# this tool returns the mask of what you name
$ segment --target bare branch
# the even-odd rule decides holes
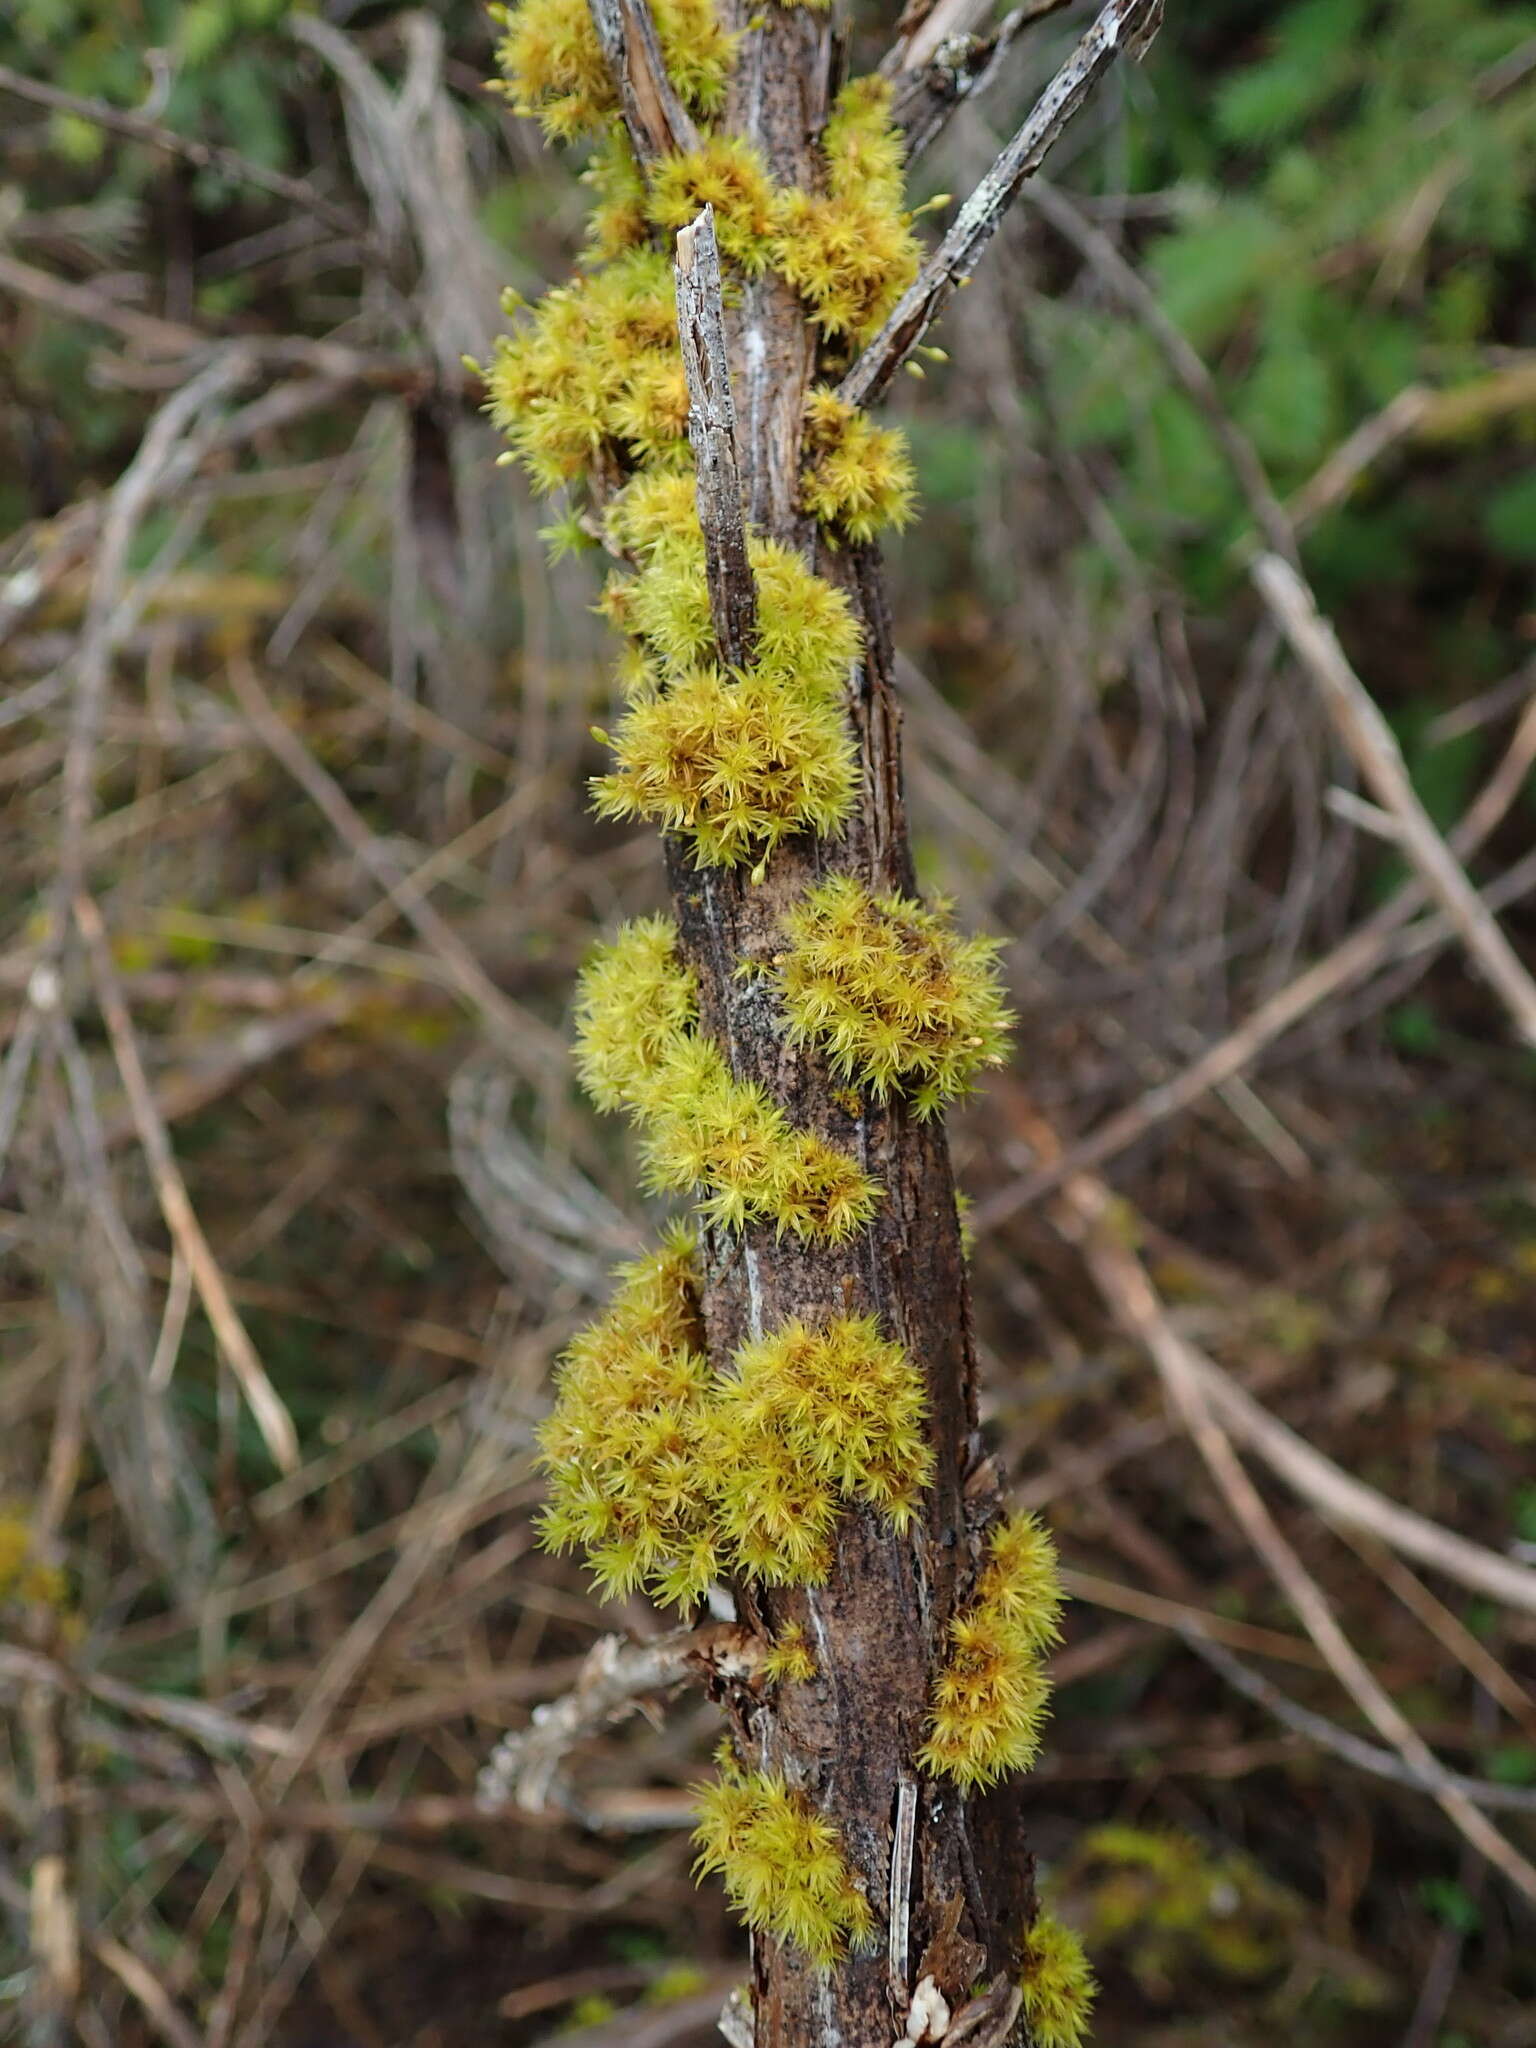
[[[880,331],[839,387],[839,395],[850,403],[867,406],[879,398],[978,261],[1020,191],[1120,52],[1139,60],[1161,23],[1162,0],[1109,0],[962,209],[948,233]]]
[[[535,1708],[529,1727],[504,1736],[480,1774],[476,1798],[483,1811],[493,1812],[513,1804],[526,1812],[541,1813],[561,1799],[557,1790],[563,1759],[579,1741],[638,1707],[641,1699],[684,1683],[699,1658],[700,1637],[693,1629],[680,1629],[646,1644],[630,1645],[617,1636],[601,1637],[586,1658],[576,1686],[559,1700]]]
[[[723,317],[721,273],[712,206],[706,206],[696,220],[677,234],[675,266],[678,328],[689,394],[688,433],[696,461],[698,514],[704,537],[711,611],[722,662],[731,668],[747,668],[755,655],[757,631],[756,589],[747,551],[729,369]]]
[[[77,895],[72,909],[89,957],[96,994],[167,1229],[190,1271],[220,1348],[238,1380],[265,1443],[282,1472],[292,1472],[298,1465],[298,1442],[291,1417],[270,1380],[230,1296],[228,1286],[196,1216],[142,1063],[99,911],[89,896]]]
[[[369,239],[366,226],[344,210],[332,204],[310,184],[265,167],[226,147],[183,135],[134,112],[69,92],[39,79],[32,79],[0,64],[0,90],[180,158],[201,169],[211,169],[291,203],[351,238]]]
[[[625,125],[635,153],[643,168],[660,155],[696,149],[700,134],[670,81],[647,0],[588,0],[598,36],[619,91]]]
[[[958,6],[941,2],[908,38],[894,47],[882,70],[894,83],[892,122],[905,138],[908,167],[929,148],[965,101],[978,97],[993,82],[1020,35],[1069,4],[1069,0],[1029,0],[1012,10],[988,36],[976,33],[991,11],[990,5],[964,0]]]
[[[1536,1046],[1536,982],[1519,960],[1496,920],[1429,817],[1412,786],[1397,741],[1375,703],[1350,666],[1330,625],[1320,616],[1310,590],[1286,561],[1268,554],[1254,563],[1253,578],[1307,674],[1316,686],[1339,733],[1370,786],[1398,825],[1401,848],[1458,932],[1469,953],[1505,1005],[1523,1041]]]

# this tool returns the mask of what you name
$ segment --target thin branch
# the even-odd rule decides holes
[[[849,403],[867,406],[878,400],[978,261],[1019,192],[1121,52],[1139,61],[1162,22],[1162,0],[1109,0],[963,208],[948,233],[880,331],[839,386],[839,395]]]
[[[535,1708],[529,1727],[503,1736],[479,1776],[476,1800],[483,1812],[495,1812],[513,1805],[528,1813],[544,1813],[554,1804],[569,1805],[559,1782],[565,1756],[578,1742],[635,1709],[645,1697],[669,1690],[687,1680],[699,1662],[700,1637],[693,1629],[679,1629],[648,1643],[631,1646],[615,1635],[601,1638],[586,1658],[576,1686],[559,1700]]]
[[[1448,1787],[1483,1809],[1528,1814],[1536,1813],[1536,1788],[1501,1784],[1442,1770],[1427,1777],[1391,1750],[1373,1744],[1296,1701],[1221,1645],[1192,1635],[1185,1638],[1190,1647],[1239,1692],[1274,1716],[1282,1725],[1361,1771],[1432,1796]]]
[[[1397,822],[1402,851],[1456,929],[1467,950],[1504,1003],[1524,1043],[1536,1046],[1536,984],[1425,810],[1412,785],[1394,734],[1346,659],[1332,627],[1320,616],[1311,592],[1289,564],[1272,554],[1255,562],[1252,577],[1307,674],[1314,683],[1335,726],[1377,798]]]
[[[721,273],[712,206],[706,205],[699,217],[677,234],[675,271],[678,327],[689,396],[688,434],[696,461],[698,514],[704,538],[710,604],[721,660],[730,668],[749,667],[756,652],[757,612],[756,588],[748,555],[735,436],[736,428],[723,316]]]
[[[647,0],[589,0],[590,12],[605,56],[619,90],[625,125],[636,155],[644,169],[658,156],[697,149],[700,139],[697,129],[670,80]]]
[[[1257,1060],[1261,1053],[1331,997],[1356,984],[1389,959],[1438,947],[1455,936],[1450,920],[1435,915],[1404,931],[1427,901],[1425,889],[1413,880],[1322,958],[1266,1000],[1228,1034],[1173,1076],[1154,1085],[1032,1176],[997,1191],[976,1207],[971,1226],[981,1234],[1058,1188],[1070,1173],[1098,1168],[1176,1114],[1197,1104],[1207,1092],[1224,1086]],[[1462,860],[1470,856],[1504,817],[1536,759],[1536,700],[1534,696],[1503,758],[1451,836],[1451,847]],[[1516,898],[1533,880],[1529,855],[1482,893],[1490,910]]]
[[[1021,34],[1068,5],[1071,0],[1029,0],[1012,10],[989,36],[976,33],[991,11],[990,0],[964,0],[948,7],[942,1],[910,37],[894,47],[881,70],[894,81],[892,122],[905,138],[908,169],[936,140],[962,105],[982,94],[994,81]]]
[[[1077,1245],[1112,1317],[1143,1346],[1159,1370],[1167,1393],[1238,1524],[1347,1692],[1377,1731],[1428,1784],[1434,1798],[1467,1842],[1490,1861],[1527,1900],[1536,1904],[1536,1869],[1456,1786],[1350,1642],[1325,1594],[1278,1526],[1213,1413],[1207,1392],[1209,1375],[1196,1370],[1192,1349],[1173,1327],[1141,1263],[1108,1222],[1112,1199],[1104,1184],[1076,1175],[1066,1186],[1055,1210],[1058,1224]]]
[[[290,202],[351,238],[368,240],[367,230],[357,219],[324,198],[312,185],[269,169],[225,147],[184,136],[134,112],[116,108],[104,102],[77,95],[0,65],[0,90],[180,158],[201,169],[210,169]]]
[[[229,1294],[225,1279],[198,1221],[146,1075],[98,908],[82,893],[73,903],[75,922],[85,942],[97,998],[167,1229],[189,1270],[220,1347],[238,1381],[265,1443],[281,1470],[292,1473],[298,1466],[298,1444],[293,1422],[271,1382]]]
[[[1042,181],[1029,189],[1025,200],[1099,273],[1155,343],[1172,375],[1206,420],[1233,473],[1254,520],[1270,549],[1294,564],[1299,557],[1294,527],[1273,489],[1253,445],[1231,417],[1207,365],[1164,310],[1150,287],[1105,234],[1093,225],[1066,194]]]

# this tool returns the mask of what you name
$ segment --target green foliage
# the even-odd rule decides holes
[[[1529,271],[1530,225],[1536,189],[1536,117],[1528,90],[1488,91],[1496,67],[1536,33],[1536,8],[1471,0],[1292,0],[1273,9],[1213,97],[1206,39],[1219,28],[1162,37],[1152,62],[1157,88],[1133,123],[1133,182],[1172,195],[1171,226],[1149,239],[1139,261],[1163,308],[1213,367],[1224,403],[1254,441],[1282,497],[1302,485],[1347,432],[1413,381],[1447,386],[1484,375],[1489,349],[1517,336],[1521,314],[1509,287]],[[1072,438],[1111,450],[1118,470],[1112,507],[1136,550],[1181,569],[1197,596],[1214,603],[1236,571],[1231,549],[1249,519],[1204,418],[1171,388],[1162,359],[1120,309],[1097,293],[1041,310],[1056,408]],[[1491,546],[1512,561],[1529,560],[1535,517],[1524,475],[1500,474],[1495,460],[1460,515],[1446,500],[1458,487],[1443,480],[1431,503],[1404,505],[1369,477],[1343,512],[1318,524],[1309,541],[1309,564],[1332,603],[1361,588],[1442,576],[1448,532],[1479,521]]]
[[[774,961],[792,1042],[815,1044],[827,1053],[836,1074],[885,1102],[896,1091],[909,1095],[918,1117],[928,1117],[968,1086],[976,1072],[1005,1058],[1009,1017],[995,963],[1000,942],[976,936],[962,939],[954,932],[943,909],[929,909],[898,895],[875,897],[850,877],[833,877],[811,889],[783,922],[788,948]]]
[[[703,1354],[691,1237],[675,1228],[656,1253],[620,1270],[618,1290],[605,1313],[574,1340],[557,1368],[557,1402],[539,1437],[552,1488],[541,1531],[551,1548],[582,1548],[606,1597],[643,1587],[664,1604],[692,1606],[716,1578],[734,1574],[769,1584],[815,1584],[829,1566],[829,1537],[840,1507],[858,1501],[898,1530],[908,1525],[931,1472],[921,1379],[899,1346],[881,1338],[872,1319],[838,1318],[816,1331],[796,1320],[738,1351],[727,1370],[713,1374]],[[815,1675],[804,1640],[787,1628],[769,1654],[764,1675],[779,1681]]]
[[[804,1794],[770,1773],[743,1771],[726,1752],[717,1782],[701,1791],[699,1823],[695,1835],[698,1874],[720,1873],[730,1900],[754,1931],[797,1946],[826,1968],[850,1945],[864,1942],[871,1933],[874,1915],[848,1870],[837,1829],[814,1809]]]
[[[1096,1988],[1094,1978],[1078,1935],[1053,1915],[1042,1908],[1024,1938],[1020,1985],[1034,2048],[1079,2048],[1086,2035]]]
[[[673,927],[659,918],[625,926],[612,944],[594,950],[578,984],[576,1064],[598,1105],[630,1112],[642,1125],[647,1182],[658,1191],[706,1190],[700,1211],[710,1223],[734,1229],[753,1219],[805,1238],[843,1239],[870,1220],[879,1190],[854,1160],[814,1134],[797,1132],[758,1086],[733,1079],[718,1046],[693,1029],[695,998],[692,978],[675,956]]]
[[[1009,1772],[1028,1770],[1036,1758],[1050,1689],[1041,1667],[1041,1656],[1057,1639],[1062,1599],[1053,1544],[1035,1517],[1025,1514],[1005,1519],[990,1534],[988,1561],[979,1578],[974,1601],[951,1621],[949,1657],[934,1679],[927,1736],[917,1758],[924,1769],[969,1788],[989,1785]]]
[[[1242,1855],[1213,1852],[1190,1834],[1111,1823],[1089,1831],[1078,1845],[1070,1873],[1073,1890],[1087,1900],[1087,1931],[1094,1949],[1119,1949],[1136,1978],[1152,1985],[1178,1979],[1197,1966],[1228,1982],[1257,1982],[1282,1971],[1293,1958],[1300,1903]]]

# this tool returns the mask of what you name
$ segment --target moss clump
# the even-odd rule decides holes
[[[824,701],[804,701],[755,677],[733,684],[714,668],[703,668],[674,685],[667,695],[631,708],[614,734],[614,771],[593,781],[595,807],[601,817],[650,819],[664,830],[689,834],[698,866],[760,865],[781,840],[806,831],[828,833],[840,827],[852,804],[855,768],[851,742],[838,715]]]
[[[691,223],[706,204],[714,207],[717,242],[722,255],[750,274],[760,274],[770,257],[778,196],[760,151],[745,138],[718,134],[705,138],[697,150],[664,156],[654,167],[649,186],[648,219],[656,228],[673,233]]]
[[[639,248],[547,295],[515,333],[499,337],[485,374],[489,413],[539,490],[549,493],[587,474],[608,446],[621,461],[686,461],[687,389],[676,337],[675,294],[671,268],[664,256]]]
[[[618,96],[585,0],[518,0],[514,6],[490,6],[489,13],[502,32],[494,53],[502,76],[498,86],[519,114],[536,116],[551,140],[569,141],[601,125],[619,109]],[[712,0],[653,0],[652,11],[668,75],[683,100],[696,113],[713,114],[722,108],[735,45],[715,14]]]
[[[1050,1690],[1039,1659],[1057,1637],[1062,1598],[1054,1549],[1049,1536],[1032,1516],[1022,1515],[1001,1522],[990,1535],[988,1562],[979,1578],[974,1601],[951,1622],[949,1657],[933,1682],[928,1735],[918,1757],[923,1769],[970,1787],[989,1785],[1010,1771],[1028,1770],[1036,1758]]]
[[[872,1930],[874,1915],[849,1873],[836,1827],[813,1809],[805,1795],[770,1773],[742,1771],[726,1754],[719,1780],[701,1791],[698,1827],[693,1838],[698,1849],[695,1874],[720,1873],[729,1899],[753,1930],[799,1947],[823,1967],[830,1967],[850,1944],[865,1942]]]
[[[1097,1986],[1078,1935],[1051,1914],[1041,1910],[1024,1939],[1020,1986],[1034,2048],[1078,2048],[1086,2037]]]
[[[874,1317],[842,1317],[814,1330],[796,1318],[737,1352],[733,1407],[754,1442],[772,1436],[782,1440],[796,1467],[833,1492],[873,1508],[898,1532],[909,1527],[932,1470],[932,1453],[924,1434],[926,1399],[920,1378],[902,1347],[881,1337]],[[762,1516],[748,1491],[733,1529],[740,1548],[749,1549]]]
[[[703,1188],[701,1212],[709,1222],[732,1229],[757,1220],[804,1238],[844,1239],[871,1219],[879,1190],[853,1159],[813,1133],[798,1132],[758,1086],[734,1080],[717,1045],[697,1033],[695,980],[675,954],[675,929],[667,920],[654,919],[624,926],[611,944],[594,949],[578,982],[576,1063],[584,1084],[600,1107],[631,1113],[641,1126],[646,1178],[656,1192]]]
[[[702,1352],[692,1239],[675,1229],[656,1253],[620,1270],[618,1289],[606,1312],[575,1339],[557,1367],[557,1403],[540,1433],[542,1458],[551,1475],[551,1501],[542,1521],[543,1540],[554,1549],[581,1547],[605,1596],[644,1587],[663,1604],[692,1605],[717,1577],[736,1574],[769,1584],[815,1584],[829,1569],[831,1531],[841,1506],[857,1501],[873,1507],[894,1528],[906,1527],[930,1473],[920,1378],[900,1347],[881,1338],[872,1319],[837,1318],[815,1331],[796,1321],[738,1352],[727,1371],[713,1374]],[[771,1677],[811,1676],[804,1643],[788,1632],[770,1653]]]
[[[814,390],[807,401],[801,502],[820,522],[856,542],[867,542],[886,527],[900,529],[909,523],[915,510],[915,475],[902,432],[875,425],[863,411],[838,398],[835,392],[824,387]]]
[[[598,266],[646,243],[650,229],[645,182],[624,130],[616,125],[600,138],[580,178],[594,194],[582,259],[590,266]]]
[[[995,963],[999,943],[983,937],[960,938],[942,914],[897,895],[874,897],[851,877],[834,877],[810,889],[783,921],[788,947],[774,962],[792,1042],[815,1045],[826,1053],[838,1078],[867,1090],[882,1103],[897,1091],[909,1096],[916,1113],[925,1118],[968,1087],[976,1071],[1004,1059],[1010,1021]]]
[[[873,76],[852,80],[839,94],[820,142],[828,174],[825,192],[787,191],[780,196],[773,265],[803,299],[812,318],[827,336],[864,340],[875,332],[917,273],[921,253],[902,203],[902,142],[890,119],[892,96],[888,82]]]
[[[805,1640],[804,1633],[798,1624],[790,1623],[782,1627],[763,1660],[762,1671],[764,1679],[771,1684],[810,1682],[816,1675],[817,1667]]]
[[[599,815],[652,820],[665,830],[688,833],[699,866],[760,864],[782,839],[804,831],[831,833],[845,821],[853,801],[857,763],[842,709],[842,690],[862,643],[846,599],[782,544],[754,538],[748,543],[758,594],[758,643],[752,669],[730,677],[708,659],[714,648],[703,543],[691,498],[692,476],[638,476],[615,500],[606,522],[612,541],[639,562],[638,574],[610,581],[603,609],[636,643],[625,683],[633,702],[613,736],[615,768],[592,784]]]

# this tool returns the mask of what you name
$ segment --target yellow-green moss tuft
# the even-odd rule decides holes
[[[651,1093],[679,1039],[693,1028],[697,1008],[695,978],[676,956],[676,926],[666,917],[657,916],[624,924],[614,941],[591,950],[578,981],[576,1066],[581,1082],[594,1103],[605,1111],[634,1110],[651,1099]]]
[[[798,1461],[840,1493],[875,1508],[899,1531],[911,1525],[921,1491],[931,1478],[932,1456],[923,1427],[927,1404],[921,1380],[901,1345],[881,1338],[874,1317],[839,1318],[817,1331],[795,1319],[737,1352],[738,1410],[752,1429],[778,1431]]]
[[[663,156],[652,170],[647,211],[651,225],[671,233],[691,223],[706,204],[714,207],[717,242],[722,254],[754,276],[766,266],[772,244],[777,194],[760,151],[743,136],[716,135],[705,138],[697,150]]]
[[[541,1518],[541,1539],[554,1550],[582,1547],[604,1596],[623,1594],[645,1584],[663,1601],[687,1604],[699,1599],[719,1569],[710,1498],[694,1476],[708,1449],[711,1371],[701,1350],[691,1235],[675,1229],[656,1253],[619,1270],[620,1287],[605,1314],[576,1337],[557,1367],[555,1408],[540,1432],[542,1459],[551,1476],[551,1499]]]
[[[1025,1938],[1020,1986],[1034,2048],[1079,2048],[1086,2037],[1096,1989],[1095,1980],[1078,1935],[1047,1911],[1040,1911]]]
[[[645,183],[623,127],[615,125],[600,138],[581,177],[595,195],[582,259],[590,265],[602,264],[646,243],[650,231]]]
[[[902,206],[902,142],[891,121],[892,90],[885,80],[869,76],[852,81],[840,92],[820,142],[828,176],[824,194],[792,189],[780,195],[773,261],[776,269],[804,299],[812,317],[826,334],[861,340],[873,334],[917,273],[921,252]]]
[[[778,542],[751,537],[747,548],[757,590],[757,648],[750,675],[800,698],[839,698],[863,642],[846,595],[814,573],[796,551]],[[715,646],[702,541],[695,519],[691,533],[677,512],[682,496],[669,502],[663,531],[660,503],[643,494],[639,503],[652,510],[650,532],[641,543],[651,550],[639,574],[620,585],[623,628],[643,640],[660,682],[693,669],[712,658]]]
[[[583,1548],[605,1598],[644,1587],[662,1603],[690,1607],[717,1577],[733,1574],[776,1585],[816,1584],[829,1568],[831,1531],[841,1507],[862,1501],[896,1528],[907,1526],[932,1465],[922,1434],[923,1395],[918,1373],[898,1346],[881,1339],[872,1320],[836,1319],[817,1332],[797,1322],[736,1354],[728,1371],[713,1374],[703,1354],[691,1236],[675,1228],[657,1252],[620,1270],[618,1289],[606,1312],[575,1338],[558,1365],[556,1405],[540,1432],[542,1461],[551,1475],[551,1498],[542,1520],[542,1539],[553,1549]],[[788,1631],[770,1655],[770,1677],[813,1676],[804,1645]]]
[[[488,9],[501,31],[495,52],[503,91],[519,114],[537,116],[550,139],[566,142],[598,126],[619,110],[618,96],[585,0],[517,0],[517,4]],[[736,44],[715,15],[712,0],[653,0],[652,10],[668,75],[681,97],[696,112],[711,114],[721,110]]]
[[[874,897],[851,877],[834,877],[810,889],[783,921],[788,947],[774,962],[792,1042],[815,1045],[826,1053],[838,1077],[867,1090],[882,1103],[897,1091],[909,1096],[917,1115],[927,1117],[968,1087],[977,1070],[1003,1061],[1010,1021],[995,963],[1000,944],[982,937],[960,938],[942,913],[896,895]]]
[[[804,1633],[798,1624],[790,1623],[782,1627],[763,1660],[762,1669],[763,1677],[771,1684],[806,1683],[816,1677],[817,1667],[804,1638]]]
[[[699,867],[759,863],[784,839],[805,831],[831,833],[843,823],[852,807],[856,773],[855,753],[839,709],[823,699],[803,696],[755,676],[734,684],[714,668],[702,668],[674,683],[666,695],[632,705],[614,733],[614,769],[593,782],[595,806],[602,817],[650,819],[664,830],[689,834]]]
[[[797,1946],[823,1967],[830,1967],[849,1945],[867,1941],[874,1923],[871,1910],[848,1870],[837,1828],[814,1810],[804,1793],[790,1789],[780,1777],[761,1772],[746,1773],[727,1761],[717,1782],[700,1790],[696,1874],[721,1873],[728,1898],[754,1931]]]
[[[759,1086],[734,1079],[717,1044],[693,1030],[696,998],[693,977],[675,954],[675,927],[660,918],[625,925],[612,943],[593,949],[578,983],[576,1064],[598,1106],[630,1112],[641,1126],[646,1179],[655,1191],[705,1190],[700,1210],[710,1222],[733,1229],[755,1220],[804,1238],[845,1239],[872,1218],[879,1190],[855,1161],[815,1134],[797,1131]]]
[[[681,461],[686,455],[687,389],[677,341],[673,275],[666,257],[638,248],[548,294],[514,333],[499,337],[485,374],[488,412],[540,491],[553,491],[585,475],[609,443],[628,461]]]
[[[856,542],[867,542],[885,527],[900,529],[910,522],[915,510],[915,474],[901,430],[877,426],[862,410],[845,402],[824,386],[812,392],[807,402],[801,502],[818,520]]]
[[[1054,1549],[1047,1534],[1031,1516],[1015,1516],[997,1525],[989,1538],[989,1559],[979,1578],[974,1601],[951,1622],[948,1658],[933,1681],[928,1735],[918,1757],[923,1769],[970,1787],[990,1784],[1009,1772],[1029,1769],[1037,1756],[1050,1688],[1039,1662],[1042,1651],[1056,1640],[1062,1599]]]

